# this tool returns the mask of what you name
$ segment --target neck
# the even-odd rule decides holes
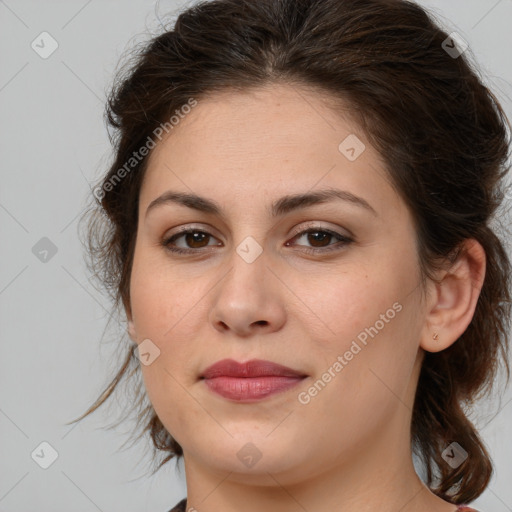
[[[347,512],[456,512],[456,507],[433,494],[423,483],[415,471],[410,450],[409,434],[410,425],[400,414],[396,414],[381,433],[363,441],[357,446],[353,446],[350,453],[343,452],[328,468],[309,460],[300,467],[294,466],[293,470],[276,472],[262,470],[256,471],[258,464],[253,470],[243,473],[227,470],[212,469],[185,451],[184,458],[187,486],[187,512],[259,512],[263,511],[282,512],[314,511],[323,512],[338,510]],[[307,474],[307,479],[300,479],[299,474]],[[312,468],[319,468],[313,475]]]

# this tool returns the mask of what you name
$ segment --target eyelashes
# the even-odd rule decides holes
[[[354,241],[352,238],[337,232],[319,226],[317,227],[311,227],[305,230],[298,232],[291,240],[299,240],[305,237],[313,238],[313,243],[318,243],[322,244],[327,240],[329,243],[333,239],[337,239],[339,243],[323,245],[319,247],[309,247],[298,244],[301,251],[312,254],[322,254],[329,253],[333,251],[341,250]],[[174,245],[179,239],[184,238],[185,244],[200,244],[215,237],[206,231],[194,228],[185,228],[179,232],[162,240],[161,245],[171,253],[185,255],[199,254],[212,250],[205,248],[210,247],[220,246],[220,243],[198,247],[185,248]],[[290,242],[286,242],[285,245],[290,247]]]

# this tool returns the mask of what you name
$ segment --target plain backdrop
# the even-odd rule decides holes
[[[116,343],[102,337],[110,305],[89,280],[76,227],[92,182],[106,169],[112,155],[103,118],[104,101],[118,60],[127,48],[161,31],[160,20],[170,13],[175,15],[186,2],[139,0],[78,0],[58,1],[0,0],[0,34],[1,46],[0,87],[1,157],[0,214],[1,237],[0,296],[1,353],[0,371],[0,511],[19,512],[94,512],[98,511],[165,512],[186,495],[186,487],[173,462],[151,478],[146,458],[151,450],[146,439],[125,450],[119,449],[131,428],[129,423],[108,431],[102,427],[112,420],[115,409],[107,413],[101,410],[72,427],[64,424],[82,413],[112,376]],[[512,30],[512,0],[425,0],[420,3],[433,9],[451,33],[455,30],[467,40],[486,79],[512,118]],[[512,511],[512,405],[510,388],[498,402],[483,404],[474,416],[495,462],[496,472],[488,490],[472,505],[484,512]],[[40,465],[50,461],[54,450],[59,456],[46,470]]]

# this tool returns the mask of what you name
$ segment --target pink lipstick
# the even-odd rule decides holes
[[[243,363],[239,363],[232,359],[224,359],[207,368],[201,375],[209,389],[227,399],[239,402],[249,402],[256,401],[291,388],[307,377],[304,373],[269,361],[254,359]]]

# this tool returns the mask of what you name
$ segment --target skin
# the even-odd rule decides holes
[[[138,229],[130,287],[129,335],[138,344],[148,338],[161,352],[150,365],[141,365],[147,393],[160,420],[183,448],[189,509],[201,512],[326,511],[453,512],[457,507],[435,496],[420,480],[413,466],[409,435],[413,402],[424,351],[442,351],[458,339],[471,320],[484,277],[485,253],[477,241],[467,241],[467,250],[453,267],[438,272],[438,283],[429,280],[426,291],[421,287],[413,221],[407,207],[391,185],[383,160],[353,120],[330,109],[319,93],[281,83],[242,93],[219,93],[202,100],[152,151],[140,195]],[[212,393],[198,377],[205,368],[224,357],[244,361],[254,358],[266,359],[297,369],[309,376],[296,387],[251,404],[239,404]],[[330,187],[345,190],[365,199],[377,214],[348,201],[338,200],[303,208],[273,219],[266,210],[272,202],[288,194],[309,192]],[[349,362],[305,405],[297,400],[348,350],[361,332],[373,325],[397,302],[402,308]],[[167,190],[194,193],[220,203],[222,216],[204,213],[172,202],[154,208],[145,216],[149,204]],[[197,251],[191,255],[174,255],[161,244],[181,226],[196,228],[211,235],[197,241],[182,235],[173,245]],[[354,162],[338,150],[339,144],[352,133],[367,147]],[[263,252],[250,264],[235,250],[250,235]],[[299,234],[312,226],[352,237],[354,242],[342,244],[336,237],[322,239]],[[256,446],[262,457],[251,468],[243,464],[236,453],[249,442]],[[307,254],[308,248],[339,247],[331,252]]]

